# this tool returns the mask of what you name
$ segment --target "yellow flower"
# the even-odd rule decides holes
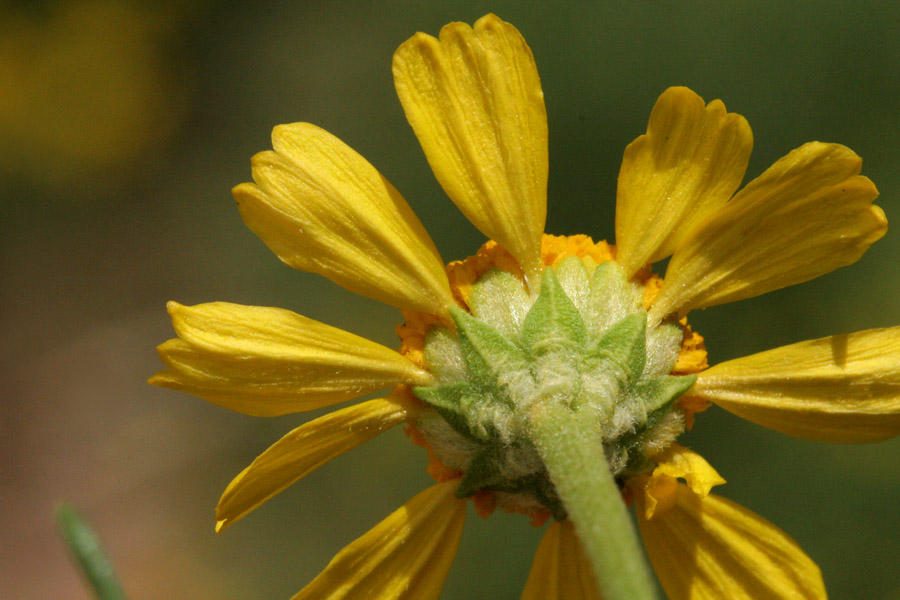
[[[806,341],[707,368],[702,340],[683,319],[690,310],[746,298],[805,281],[855,261],[887,228],[874,185],[859,174],[861,160],[844,146],[814,142],[794,150],[736,193],[749,159],[753,138],[744,119],[682,87],[665,90],[652,111],[647,132],[626,148],[617,189],[616,248],[579,236],[561,238],[544,235],[548,162],[546,113],[534,59],[519,31],[490,14],[471,27],[457,22],[444,27],[438,39],[419,33],[397,50],[392,68],[401,103],[436,177],[452,201],[491,240],[476,255],[445,267],[429,237],[401,195],[367,161],[327,132],[305,123],[276,127],[272,149],[252,158],[254,183],[233,189],[244,221],[285,263],[404,310],[400,352],[281,309],[213,303],[189,307],[172,302],[168,308],[178,337],[159,346],[166,368],[150,380],[246,414],[270,416],[320,408],[393,386],[389,396],[348,406],[300,426],[275,443],[230,483],[216,511],[220,531],[311,471],[391,427],[405,423],[414,442],[428,448],[435,483],[341,551],[295,598],[437,598],[459,544],[468,496],[483,515],[496,508],[530,514],[537,523],[556,515],[538,548],[523,599],[600,598],[578,530],[534,454],[510,451],[522,429],[518,411],[482,400],[503,392],[519,403],[520,380],[564,387],[568,362],[553,362],[567,346],[542,347],[543,365],[503,340],[537,334],[532,314],[556,302],[576,310],[589,338],[599,342],[603,378],[635,358],[610,359],[611,340],[637,340],[643,379],[633,384],[660,401],[590,392],[615,400],[600,428],[612,471],[635,506],[646,550],[669,598],[825,598],[820,571],[786,534],[757,515],[709,492],[724,480],[698,455],[673,440],[709,402],[762,425],[796,436],[838,442],[881,441],[900,432],[900,327]],[[465,392],[480,359],[489,371],[500,358],[511,368],[499,374],[497,390],[483,397]],[[478,440],[504,448],[501,467],[487,468]],[[540,480],[531,487],[515,487],[522,479],[491,480],[512,468]],[[572,375],[583,388],[607,385],[591,371]],[[646,265],[672,256],[662,281]],[[470,349],[490,337],[503,356]],[[512,363],[532,360],[525,375]],[[445,400],[461,389],[458,407]]]

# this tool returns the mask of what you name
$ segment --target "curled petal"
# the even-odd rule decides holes
[[[694,225],[726,202],[737,189],[743,178],[752,148],[752,132],[743,116],[726,112],[724,104],[718,99],[706,105],[701,97],[685,87],[673,87],[663,92],[653,108],[646,133],[638,138],[626,148],[618,179],[616,215],[616,259],[630,276],[643,266],[668,256]]]
[[[719,474],[700,454],[674,443],[668,450],[653,458],[658,464],[644,485],[645,507],[645,518],[651,519],[657,511],[662,512],[669,509],[675,503],[678,483],[677,478],[683,478],[692,492],[702,497],[706,497],[714,486],[724,484],[725,480]]]
[[[372,529],[339,552],[319,575],[292,599],[297,600],[376,598],[383,600],[437,600],[459,545],[465,516],[465,502],[454,497],[458,479],[432,486],[416,496]]]
[[[169,302],[168,310],[180,339],[169,340],[158,347],[159,355],[168,368],[150,379],[150,383],[191,393],[215,404],[253,416],[272,416],[314,409],[350,399],[390,386],[401,384],[427,385],[432,376],[395,351],[369,340],[282,309],[245,306],[221,302],[203,304],[191,307]]]
[[[462,23],[451,23],[441,30],[439,39],[420,33],[403,44],[394,55],[393,68],[396,89],[407,117],[441,186],[468,219],[483,233],[503,246],[517,259],[528,276],[539,271],[541,241],[546,215],[546,191],[548,171],[546,114],[541,86],[532,54],[520,33],[511,25],[491,14],[475,22],[474,28]]]
[[[566,520],[553,522],[547,529],[537,549],[521,599],[526,600],[601,600],[593,574],[592,568],[584,553],[571,521]]]
[[[352,291],[397,307],[442,315],[453,302],[443,263],[432,241],[402,196],[372,165],[330,133],[306,123],[276,126],[272,136],[274,150],[257,154],[252,161],[255,184],[245,183],[234,188],[233,193],[244,221],[285,263],[302,270],[317,273]]]
[[[656,513],[650,520],[645,517],[642,494],[636,494],[639,524],[649,558],[667,595],[670,600],[781,600],[789,598],[825,600],[826,593],[819,569],[793,540],[777,527],[752,512],[716,495],[700,496],[679,482],[674,492],[675,498],[671,509]]]
[[[364,402],[336,411],[304,424],[288,433],[259,456],[230,483],[223,494],[216,509],[217,531],[222,531],[270,498],[329,461],[371,439],[380,433],[408,419],[413,409],[399,398],[384,398]]]
[[[850,443],[882,440],[900,434],[900,326],[833,336],[794,344],[722,363],[700,374],[689,395],[710,401],[743,418],[781,432],[815,440]]]
[[[747,298],[806,281],[856,261],[872,243],[884,235],[887,225],[883,211],[872,203],[878,194],[871,181],[860,175],[861,159],[849,149],[835,144],[812,142],[794,150],[749,184],[730,201],[697,225],[677,248],[668,266],[664,282],[650,315],[658,321],[672,314],[682,315],[691,310]]]

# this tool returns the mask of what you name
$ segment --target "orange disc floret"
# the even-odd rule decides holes
[[[556,236],[544,234],[542,241],[542,262],[544,266],[556,266],[560,261],[569,256],[576,256],[580,258],[590,257],[598,264],[612,260],[614,256],[614,249],[606,241],[594,242],[588,235]]]
[[[683,337],[679,354],[675,365],[672,370],[672,374],[679,375],[688,375],[698,373],[708,368],[707,355],[703,336],[691,329],[685,316],[679,322],[683,330]]]
[[[663,279],[657,275],[650,273],[645,267],[638,271],[636,275],[644,286],[644,293],[642,298],[642,302],[645,310],[649,310],[658,295],[663,283]]]
[[[424,349],[425,337],[430,330],[436,327],[453,327],[450,323],[435,315],[408,310],[402,310],[404,321],[395,328],[395,333],[401,338],[401,346],[398,352],[421,368],[428,370],[429,368],[424,355]]]
[[[469,310],[468,300],[473,286],[487,270],[494,268],[511,273],[524,281],[524,274],[516,261],[509,252],[493,241],[488,241],[478,250],[476,254],[461,261],[450,262],[446,267],[451,290],[456,301],[465,309]]]
[[[704,343],[704,338],[698,333],[692,330],[684,317],[679,322],[683,329],[683,337],[680,351],[675,365],[671,374],[680,375],[688,375],[700,372],[708,368],[707,355]],[[706,410],[710,405],[708,401],[683,395],[677,401],[682,410],[685,420],[685,427],[688,431],[693,428],[695,414]]]

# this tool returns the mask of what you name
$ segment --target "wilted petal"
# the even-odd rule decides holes
[[[663,512],[673,505],[676,499],[677,479],[683,478],[692,492],[705,498],[714,486],[724,484],[725,480],[719,474],[700,454],[674,443],[668,450],[653,458],[658,464],[643,487],[645,502],[644,517],[650,520],[657,511]]]

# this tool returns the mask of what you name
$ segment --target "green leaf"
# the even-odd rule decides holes
[[[498,450],[488,446],[481,450],[472,458],[458,487],[456,493],[457,498],[464,498],[469,497],[481,490],[502,487],[509,484],[508,480],[502,475],[499,467],[501,459]]]
[[[99,539],[89,524],[72,505],[64,503],[57,508],[56,515],[57,528],[68,549],[98,600],[125,600],[126,596],[111,564],[101,547]]]
[[[586,334],[586,328],[583,320],[577,309],[560,284],[552,268],[547,268],[543,273],[540,294],[524,320],[521,338],[522,345],[530,351],[535,358],[568,345],[572,350],[580,350],[584,345]]]
[[[633,431],[618,438],[615,443],[618,447],[626,449],[630,458],[624,472],[634,474],[644,471],[649,467],[650,462],[646,455],[647,435],[653,436],[652,432],[669,412],[673,403],[689,389],[697,379],[696,374],[686,376],[663,376],[653,380],[643,380],[631,386],[626,395],[633,401],[643,403],[646,416],[642,423],[636,423]]]
[[[628,381],[635,381],[642,375],[646,361],[646,315],[638,313],[627,316],[618,322],[604,334],[590,356],[608,360],[621,367]]]
[[[467,383],[457,383],[434,387],[413,387],[413,393],[424,402],[435,409],[453,429],[465,437],[474,440],[480,440],[484,437],[475,433],[479,428],[473,426],[470,420],[471,416],[465,408],[471,403],[464,400],[468,397],[480,395],[478,389]]]
[[[525,355],[517,345],[488,324],[477,319],[468,313],[456,307],[452,307],[449,312],[457,326],[461,349],[471,375],[478,384],[490,389],[499,389],[498,377],[527,370],[527,363]]]
[[[467,498],[483,490],[530,494],[549,510],[556,519],[561,520],[566,517],[565,509],[544,472],[535,473],[512,480],[503,475],[502,463],[503,459],[503,449],[496,446],[487,446],[473,457],[456,491],[456,497]]]
[[[641,398],[646,408],[648,415],[661,410],[665,412],[674,401],[688,391],[696,381],[698,375],[675,376],[668,375],[649,380],[641,381],[634,385],[631,392]]]
[[[646,335],[647,360],[641,378],[650,379],[669,373],[676,362],[684,333],[680,325],[676,322],[668,322],[648,329]]]

